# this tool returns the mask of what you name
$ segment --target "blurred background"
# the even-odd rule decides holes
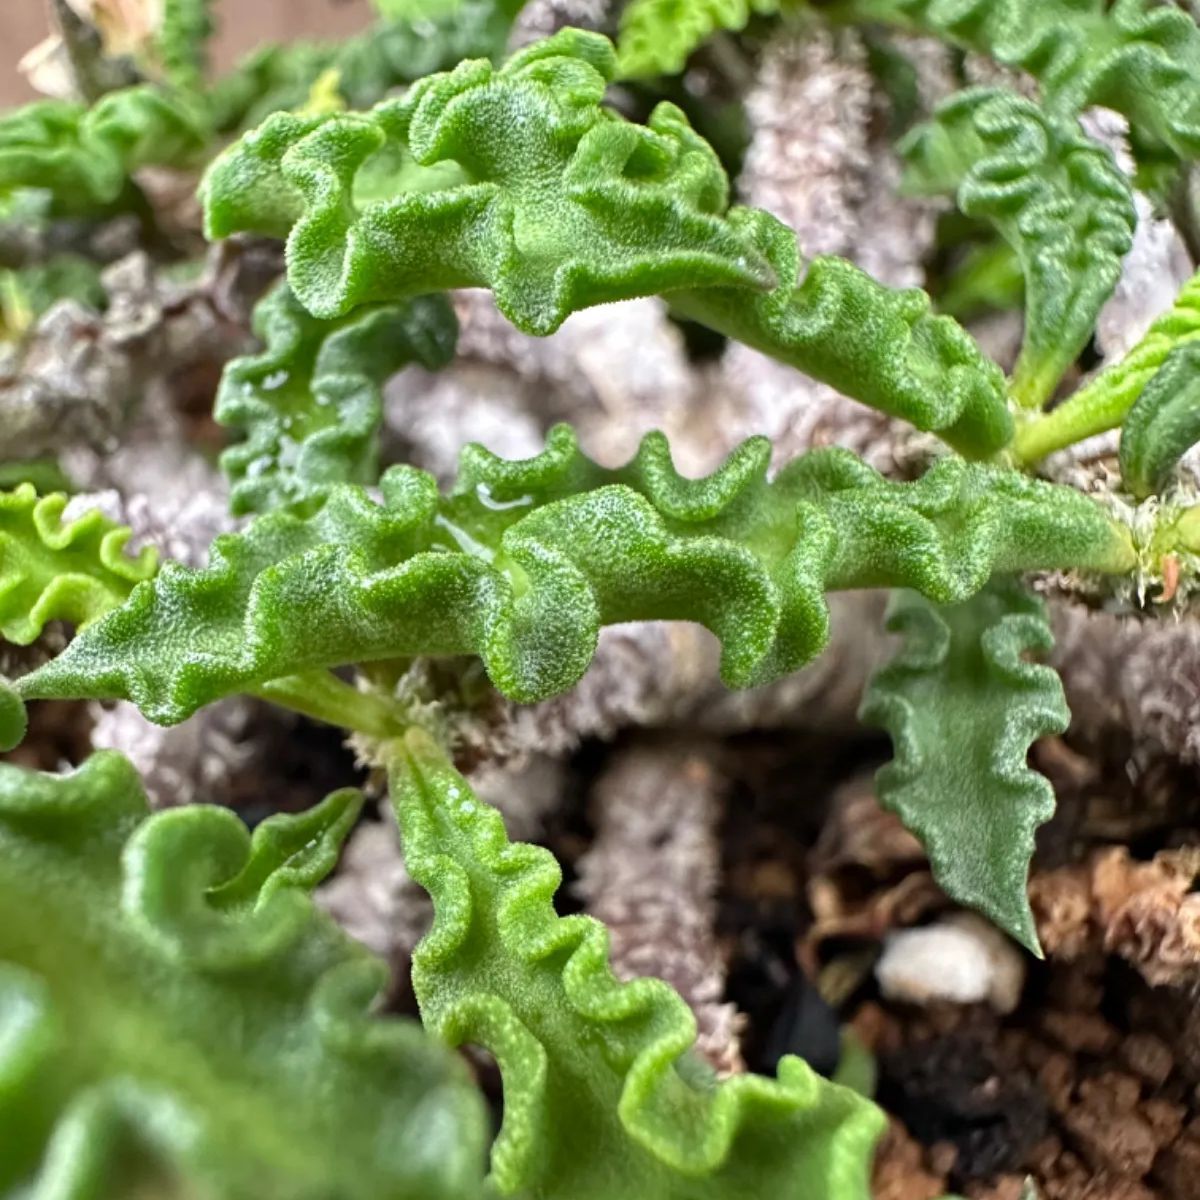
[[[305,36],[337,37],[361,29],[370,18],[369,0],[217,0],[217,14],[221,24],[216,53],[218,63],[227,64],[241,54],[267,40],[288,40]],[[0,105],[30,99],[35,94],[17,68],[22,56],[46,35],[49,25],[47,12],[48,0],[0,0]],[[236,12],[236,20],[229,19]]]

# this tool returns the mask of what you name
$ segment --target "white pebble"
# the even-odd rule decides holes
[[[963,1004],[987,1002],[1000,1013],[1011,1012],[1018,1003],[1024,980],[1025,964],[1019,949],[995,928],[973,914],[961,913],[929,926],[898,931],[889,935],[874,972],[884,995],[887,999],[924,1006],[940,1001]]]

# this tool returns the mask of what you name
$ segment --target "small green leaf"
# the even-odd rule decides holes
[[[592,660],[600,625],[643,619],[682,619],[704,623],[723,641],[722,676],[731,687],[752,686],[789,673],[821,651],[828,637],[827,590],[910,585],[942,604],[963,601],[997,572],[1060,567],[1127,571],[1135,562],[1127,532],[1079,492],[948,455],[916,483],[890,483],[844,450],[829,449],[802,456],[768,482],[769,442],[751,438],[707,479],[685,479],[674,469],[665,437],[649,434],[629,465],[607,471],[583,456],[569,427],[552,429],[543,455],[508,463],[473,445],[464,452],[458,483],[446,497],[426,473],[397,466],[383,475],[379,504],[351,485],[334,486],[307,506],[273,512],[214,542],[208,566],[194,571],[170,562],[120,609],[89,627],[52,661],[19,681],[22,697],[131,698],[152,720],[174,724],[218,697],[323,667],[417,655],[479,654],[498,689],[520,702],[542,699],[573,687]]]
[[[161,24],[156,39],[156,49],[162,65],[166,81],[176,87],[198,92],[203,89],[207,64],[207,46],[214,29],[211,13],[211,0],[161,0]]]
[[[138,583],[151,578],[157,567],[157,552],[151,547],[144,548],[135,559],[124,552],[131,533],[93,509],[66,525],[60,520],[69,498],[59,493],[39,499],[32,485],[24,483],[12,491],[0,493],[0,637],[21,646],[34,642],[48,621],[63,620],[82,628],[125,601]]]
[[[126,187],[133,172],[144,166],[185,166],[193,164],[209,140],[207,117],[197,99],[148,84],[109,93],[89,108],[79,103],[55,100],[38,101],[10,111],[0,119],[0,195],[19,188],[46,189],[52,194],[57,210],[68,213],[91,213],[131,199]]]
[[[232,484],[231,505],[235,513],[269,510],[307,497],[330,483],[373,483],[378,477],[377,435],[382,413],[381,386],[390,375],[414,360],[431,371],[445,365],[453,355],[457,329],[453,311],[442,296],[429,296],[357,312],[335,323],[317,320],[298,304],[285,283],[262,299],[255,312],[256,331],[266,344],[262,353],[228,363],[216,399],[215,416],[219,423],[246,432],[245,440],[222,453],[221,463]]]
[[[307,815],[275,817],[253,838],[229,810],[194,805],[150,815],[132,766],[117,754],[97,754],[75,773],[54,777],[0,764],[0,1125],[0,1195],[199,1197],[252,1200],[478,1200],[486,1139],[484,1108],[462,1064],[411,1022],[367,1015],[388,974],[383,964],[347,937],[304,894],[327,870],[362,798],[341,792]]]
[[[435,925],[413,954],[413,983],[425,1024],[452,1044],[483,1045],[495,1055],[504,1083],[504,1120],[493,1148],[491,1183],[498,1194],[540,1200],[612,1200],[616,1197],[695,1200],[820,1197],[824,1200],[868,1200],[872,1147],[884,1124],[881,1112],[854,1092],[823,1080],[798,1058],[784,1056],[776,1079],[742,1073],[719,1083],[710,1068],[691,1053],[696,1021],[678,994],[657,979],[618,984],[608,964],[608,931],[591,917],[556,917],[552,900],[562,874],[548,850],[507,841],[500,815],[479,800],[426,735],[412,732],[396,749],[391,786],[409,871],[434,897]]]
[[[690,55],[712,35],[722,30],[736,32],[744,29],[753,14],[773,14],[779,10],[779,0],[631,0],[621,11],[618,45],[618,69],[620,77],[627,78],[676,74],[682,71]]]
[[[1164,144],[1185,160],[1200,156],[1200,31],[1193,20],[1177,7],[1150,0],[837,0],[821,9],[837,18],[882,23],[936,36],[955,45],[991,56],[1004,65],[1027,71],[1040,81],[1047,109],[1072,117],[1094,104],[1120,111],[1143,138]]]
[[[1130,184],[1109,150],[1086,137],[1075,122],[1053,117],[1029,100],[999,88],[973,88],[957,94],[940,106],[931,122],[916,129],[902,144],[909,186],[928,192],[953,191],[963,214],[991,222],[1019,256],[1025,280],[1025,327],[1021,353],[1014,372],[1013,393],[1025,407],[1042,408],[1092,335],[1098,313],[1119,279],[1122,258],[1131,246],[1136,217]]]
[[[1040,951],[1025,887],[1036,829],[1054,813],[1054,794],[1049,782],[1026,765],[1028,746],[1042,735],[1065,732],[1070,718],[1059,679],[1052,668],[1029,662],[1028,653],[1047,651],[1053,643],[1043,605],[1014,580],[999,580],[964,603],[940,608],[909,591],[896,594],[887,626],[905,639],[895,658],[875,674],[863,702],[860,718],[889,731],[896,759],[878,773],[879,802],[898,814],[923,843],[938,882],[952,899],[979,910],[1035,953]]]
[[[313,314],[331,320],[363,305],[464,286],[490,287],[503,314],[523,331],[545,336],[581,307],[662,292],[683,313],[760,349],[883,411],[899,415],[977,458],[989,455],[1009,441],[1013,430],[1001,373],[952,319],[932,316],[922,291],[886,289],[848,262],[826,257],[803,263],[793,234],[765,212],[728,207],[729,184],[715,153],[673,104],[658,104],[645,127],[626,121],[601,103],[617,66],[612,45],[602,36],[566,30],[517,54],[500,70],[485,61],[463,62],[452,72],[427,77],[371,112],[316,117],[279,113],[216,159],[201,187],[210,237],[246,230],[289,239],[288,278],[297,299]]]
[[[1142,500],[1160,490],[1183,455],[1200,440],[1200,339],[1181,343],[1173,349],[1133,405],[1121,428],[1120,461],[1122,478],[1126,489]]]

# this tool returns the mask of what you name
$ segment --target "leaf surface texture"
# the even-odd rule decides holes
[[[37,640],[48,621],[61,620],[82,628],[123,603],[137,584],[153,576],[157,566],[157,552],[147,547],[134,558],[124,551],[131,533],[94,509],[64,524],[62,517],[68,497],[57,493],[39,499],[32,485],[24,484],[9,492],[0,492],[0,638],[22,646]]]
[[[485,1140],[482,1106],[463,1065],[412,1023],[367,1015],[386,978],[385,966],[347,938],[305,894],[331,867],[362,800],[353,790],[336,793],[307,814],[272,816],[251,835],[231,811],[199,805],[150,814],[132,765],[117,754],[97,754],[75,773],[52,777],[0,764],[0,1123],[0,1195],[212,1197],[227,1200],[477,1200]]]
[[[618,984],[608,964],[608,935],[603,925],[588,916],[557,917],[551,900],[562,879],[558,864],[546,849],[507,841],[500,816],[475,796],[426,735],[414,732],[390,778],[409,871],[434,897],[435,925],[413,955],[413,981],[425,1024],[451,1043],[485,1045],[496,1057],[504,1083],[504,1120],[493,1148],[491,1182],[497,1194],[541,1200],[610,1200],[618,1195],[657,1200],[749,1200],[760,1197],[868,1200],[872,1147],[883,1125],[882,1114],[857,1094],[822,1079],[797,1057],[784,1056],[775,1079],[743,1073],[718,1083],[710,1067],[691,1054],[696,1021],[679,995],[657,979]]]
[[[904,639],[900,651],[871,681],[860,714],[864,721],[886,728],[893,742],[895,759],[878,773],[877,788],[880,804],[897,813],[924,845],[938,883],[952,899],[979,910],[1029,948],[1037,949],[1037,936],[1025,889],[1036,829],[1054,813],[1054,795],[1050,783],[1026,764],[1029,747],[1038,737],[1065,731],[1070,717],[1059,678],[1052,668],[1029,661],[1027,655],[1048,651],[1053,641],[1042,602],[1012,579],[1000,579],[961,604],[940,607],[908,591],[895,595],[887,625]]]
[[[672,104],[659,104],[644,127],[627,122],[601,103],[617,65],[612,45],[600,36],[569,29],[514,56],[502,69],[480,59],[418,81],[402,99],[384,101],[368,114],[275,115],[219,157],[202,185],[208,233],[215,238],[246,230],[288,239],[288,279],[298,300],[319,318],[334,319],[363,304],[466,286],[489,287],[506,317],[525,332],[548,335],[573,311],[596,304],[662,292],[686,314],[837,386],[851,396],[937,433],[969,454],[984,455],[1002,447],[1013,434],[1001,373],[953,320],[932,315],[922,291],[887,289],[844,260],[823,257],[804,264],[792,233],[763,211],[728,208],[728,182],[713,151]]]
[[[60,656],[19,681],[25,699],[64,696],[132,699],[152,720],[173,724],[220,696],[319,667],[416,655],[479,654],[498,689],[515,700],[534,701],[573,687],[591,661],[600,625],[640,619],[688,619],[706,624],[723,642],[722,675],[731,687],[753,686],[792,671],[821,651],[828,637],[828,589],[909,585],[941,603],[961,602],[995,574],[1062,566],[1125,571],[1133,561],[1127,535],[1089,499],[1073,491],[953,457],[942,458],[918,483],[889,483],[846,451],[831,449],[803,455],[768,482],[768,439],[749,439],[712,476],[692,481],[676,473],[665,437],[649,434],[634,459],[620,470],[603,470],[580,453],[572,430],[560,425],[538,457],[510,463],[474,445],[465,450],[456,486],[441,497],[431,476],[409,467],[391,468],[381,480],[381,504],[349,484],[332,487],[315,503],[260,516],[245,531],[216,539],[208,567],[195,571],[170,563],[123,606],[84,631]]]

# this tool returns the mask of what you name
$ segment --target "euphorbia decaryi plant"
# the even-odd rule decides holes
[[[696,1022],[666,983],[614,980],[603,925],[553,911],[560,870],[547,850],[507,841],[498,815],[473,794],[434,728],[392,686],[413,657],[478,656],[495,690],[522,703],[570,690],[589,667],[602,625],[650,619],[699,621],[721,639],[723,680],[734,689],[770,682],[819,656],[829,637],[828,592],[896,588],[889,621],[902,643],[868,688],[861,715],[891,734],[895,758],[879,775],[879,794],[923,841],[943,889],[1037,949],[1025,885],[1035,830],[1053,811],[1051,786],[1025,762],[1032,742],[1070,719],[1057,675],[1031,658],[1051,644],[1036,573],[1067,572],[1100,596],[1128,597],[1161,580],[1165,561],[1191,586],[1200,518],[1174,468],[1200,434],[1197,285],[1127,355],[1052,408],[1090,339],[1137,226],[1131,179],[1079,123],[1083,108],[1101,103],[1125,114],[1146,172],[1168,181],[1200,152],[1200,32],[1182,11],[1141,0],[862,0],[805,6],[805,18],[921,30],[1031,73],[1035,98],[988,86],[955,94],[902,143],[911,189],[944,194],[1008,248],[1024,282],[1024,342],[1010,378],[920,289],[890,289],[840,257],[806,258],[793,233],[769,212],[735,205],[718,155],[669,101],[633,122],[608,103],[612,83],[675,71],[709,32],[790,17],[773,6],[631,0],[618,49],[602,35],[567,28],[496,63],[513,10],[464,2],[435,17],[385,5],[385,36],[402,41],[425,21],[449,66],[362,110],[304,101],[323,72],[355,60],[329,47],[294,53],[288,90],[262,57],[212,91],[203,87],[203,5],[167,2],[161,53],[149,53],[141,82],[93,101],[22,109],[0,121],[0,186],[15,204],[37,187],[49,213],[139,211],[138,169],[210,161],[200,190],[209,239],[248,234],[286,241],[286,274],[258,305],[261,352],[228,364],[214,410],[234,438],[222,457],[240,530],[217,538],[202,569],[125,554],[127,532],[94,512],[64,521],[64,499],[23,484],[0,498],[0,635],[24,646],[56,620],[77,628],[66,649],[3,687],[4,743],[20,742],[27,703],[50,699],[132,700],[152,721],[173,725],[222,697],[250,693],[345,729],[386,776],[410,874],[432,894],[436,918],[411,971],[423,1025],[369,1015],[385,969],[314,907],[307,893],[333,866],[361,799],[340,791],[306,814],[271,818],[250,834],[230,811],[200,806],[150,814],[131,766],[106,753],[59,777],[0,767],[0,1195],[17,1197],[420,1198],[865,1200],[881,1116],[871,1103],[787,1056],[774,1079],[744,1073],[720,1081],[690,1050]],[[813,449],[771,474],[769,440],[750,437],[708,478],[683,478],[664,435],[650,434],[623,468],[599,467],[560,424],[535,458],[510,462],[471,444],[449,489],[413,466],[379,467],[382,384],[407,363],[435,371],[453,357],[457,330],[447,291],[483,287],[522,332],[550,337],[573,311],[658,294],[678,316],[757,349],[939,440],[920,477],[895,482],[841,448]],[[1098,497],[1037,477],[1046,455],[1119,425],[1124,495]],[[491,1138],[480,1093],[450,1048],[470,1043],[493,1053],[503,1080],[503,1122]],[[399,66],[378,87],[412,81]]]

